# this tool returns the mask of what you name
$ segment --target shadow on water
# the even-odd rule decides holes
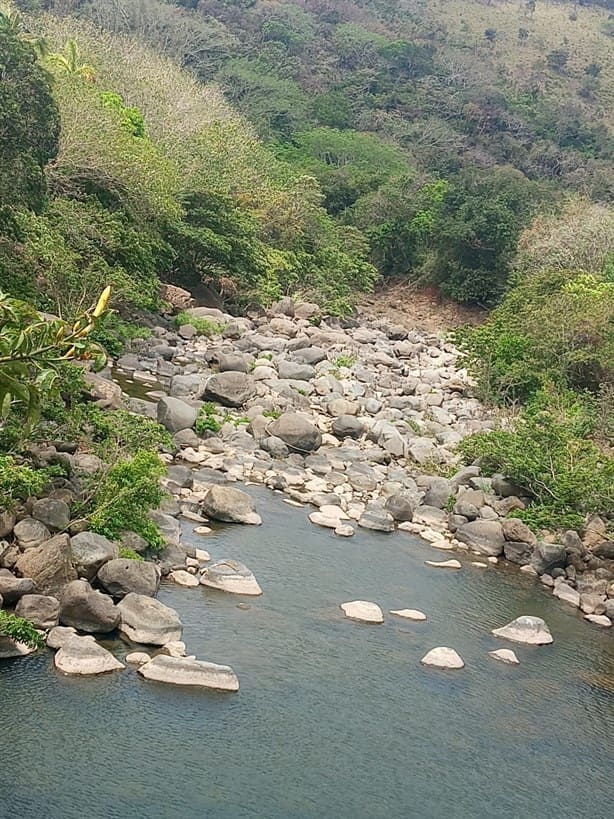
[[[588,625],[531,579],[499,567],[482,570],[465,565],[460,573],[429,569],[423,563],[440,553],[404,532],[389,536],[361,531],[350,541],[308,524],[307,511],[290,508],[274,494],[252,487],[265,523],[262,527],[221,527],[205,538],[194,535],[191,524],[184,524],[184,540],[209,548],[214,558],[236,557],[254,570],[265,595],[246,600],[203,588],[187,590],[165,583],[159,599],[180,611],[188,650],[202,658],[233,665],[242,683],[237,695],[179,689],[142,681],[130,667],[120,674],[85,680],[63,678],[53,670],[51,654],[0,665],[2,768],[0,780],[0,817],[63,819],[220,818],[401,817],[479,819],[530,819],[544,815],[601,819],[611,815],[613,787],[610,766],[614,756],[613,637]],[[551,647],[514,646],[522,665],[510,668],[489,658],[487,651],[506,645],[489,631],[524,612],[545,617],[556,639]],[[384,610],[412,606],[428,613],[426,623],[409,623],[389,615],[382,626],[364,626],[344,619],[338,604],[356,598],[376,600]],[[467,662],[464,671],[445,673],[421,668],[419,659],[434,645],[453,645]],[[120,656],[127,650],[118,642],[113,648]]]

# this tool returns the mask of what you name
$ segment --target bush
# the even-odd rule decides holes
[[[7,612],[0,609],[0,635],[11,639],[17,642],[22,643],[32,648],[41,649],[45,647],[45,643],[43,638],[38,632],[32,623],[26,619]]]
[[[591,407],[574,394],[540,391],[520,414],[511,429],[500,429],[471,436],[460,443],[459,450],[467,464],[478,459],[485,475],[501,473],[518,485],[535,502],[530,508],[513,514],[537,528],[544,527],[555,529],[581,527],[585,513],[594,512],[607,516],[614,515],[614,459],[586,437],[592,431],[594,420]]]
[[[144,562],[144,558],[140,554],[133,550],[129,548],[125,547],[120,547],[119,552],[119,557],[122,559],[136,560],[137,561]]]
[[[204,436],[208,433],[212,433],[217,434],[220,430],[222,425],[216,416],[218,409],[215,404],[208,402],[201,407],[197,418],[194,425],[194,429],[198,436]]]
[[[198,335],[202,335],[208,337],[222,333],[225,328],[225,325],[205,317],[197,317],[185,312],[181,312],[176,316],[175,320],[178,327],[180,327],[188,324],[194,327]]]
[[[18,464],[12,456],[0,455],[0,507],[7,509],[13,508],[17,501],[23,501],[29,497],[38,496],[43,490],[49,481],[50,476],[48,471],[44,470],[36,471],[25,465]]]
[[[120,461],[111,467],[99,486],[94,499],[93,510],[89,517],[91,529],[112,539],[118,538],[122,531],[129,530],[135,532],[145,539],[153,550],[159,551],[164,548],[164,541],[157,527],[148,515],[151,510],[158,508],[163,498],[163,493],[159,481],[165,473],[165,466],[156,454],[140,450],[132,459]]]
[[[163,450],[175,450],[171,435],[164,427],[153,420],[131,413],[124,409],[105,411],[94,405],[85,405],[80,408],[80,425],[90,436],[97,454],[107,460],[119,457],[135,456],[141,450],[151,452]]]

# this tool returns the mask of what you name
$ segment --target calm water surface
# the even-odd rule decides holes
[[[239,694],[204,693],[142,681],[133,670],[87,680],[64,678],[53,670],[51,654],[0,663],[0,818],[5,819],[202,819],[379,818],[519,819],[548,816],[600,819],[614,815],[614,639],[589,625],[528,578],[500,569],[480,570],[466,565],[459,573],[426,568],[423,561],[443,554],[404,533],[388,536],[362,532],[349,541],[308,524],[305,511],[284,505],[278,496],[256,490],[263,527],[224,527],[205,540],[186,532],[186,538],[210,549],[214,558],[235,557],[252,567],[265,593],[238,609],[239,598],[210,590],[163,586],[159,599],[180,611],[187,648],[200,658],[232,664],[241,681]],[[544,616],[556,638],[553,647],[515,647],[522,666],[508,667],[489,658],[486,651],[509,644],[492,637],[489,630],[523,613]],[[350,599],[375,600],[386,610],[413,606],[428,613],[427,623],[406,623],[389,615],[383,626],[365,626],[343,619],[338,605]],[[451,645],[465,658],[466,669],[448,673],[421,668],[419,658],[436,645]],[[121,658],[127,649],[119,642],[109,645]]]

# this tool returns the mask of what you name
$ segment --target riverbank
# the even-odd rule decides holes
[[[118,628],[127,640],[165,648],[166,660],[140,652],[129,659],[153,679],[235,689],[239,684],[231,669],[186,659],[179,615],[154,602],[162,574],[183,586],[203,585],[241,594],[259,594],[262,588],[248,567],[226,561],[210,566],[207,551],[183,547],[179,517],[196,521],[206,536],[210,519],[256,525],[262,520],[249,497],[231,486],[239,482],[260,484],[282,493],[287,502],[304,510],[313,526],[328,528],[341,538],[351,538],[358,528],[388,534],[396,530],[419,536],[443,555],[427,563],[431,571],[462,571],[465,561],[482,570],[504,561],[533,577],[598,627],[609,627],[614,613],[614,549],[597,519],[581,537],[574,531],[540,541],[523,522],[507,515],[531,502],[503,476],[484,477],[477,465],[461,466],[455,449],[465,436],[494,427],[498,420],[479,402],[458,350],[443,335],[410,329],[361,312],[355,320],[324,319],[317,306],[285,300],[269,312],[236,318],[210,308],[187,308],[179,328],[167,320],[157,325],[150,338],[136,341],[111,371],[89,378],[94,395],[107,407],[127,406],[134,412],[159,420],[173,436],[177,452],[161,454],[169,469],[163,484],[169,495],[153,518],[167,543],[164,553],[152,563],[120,555],[120,546],[146,550],[137,537],[120,544],[84,530],[83,522],[70,520],[70,483],[5,520],[0,589],[6,604],[50,634],[58,668],[68,673],[94,673],[121,667],[94,641],[76,633],[103,634]],[[62,461],[73,475],[98,466],[87,453],[61,451]],[[30,649],[4,641],[4,657],[29,653]],[[39,453],[49,461],[60,455],[52,444]]]

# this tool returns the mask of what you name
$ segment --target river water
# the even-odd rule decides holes
[[[264,589],[263,597],[242,599],[211,590],[163,586],[159,599],[180,611],[188,650],[203,659],[232,664],[242,684],[239,694],[193,691],[144,681],[132,670],[91,679],[64,678],[53,670],[51,654],[0,663],[0,818],[5,819],[197,819],[384,818],[520,819],[547,816],[599,819],[614,815],[614,640],[555,599],[531,579],[502,568],[477,569],[466,563],[458,573],[424,567],[424,560],[446,556],[404,532],[389,536],[361,531],[350,541],[308,524],[306,512],[284,505],[278,495],[255,489],[263,527],[223,527],[207,538],[196,537],[186,525],[186,539],[208,548],[215,558],[234,557],[248,564]],[[490,630],[521,614],[537,614],[548,621],[556,641],[549,647],[514,646],[490,636]],[[366,626],[344,619],[338,604],[351,599],[377,600],[384,609],[415,607],[428,613],[427,623],[409,623],[388,615],[383,626]],[[463,671],[443,672],[420,667],[419,658],[437,644],[455,647],[467,663]],[[488,649],[514,647],[522,663],[510,668],[487,656]],[[109,645],[121,658],[126,648],[118,641]]]

